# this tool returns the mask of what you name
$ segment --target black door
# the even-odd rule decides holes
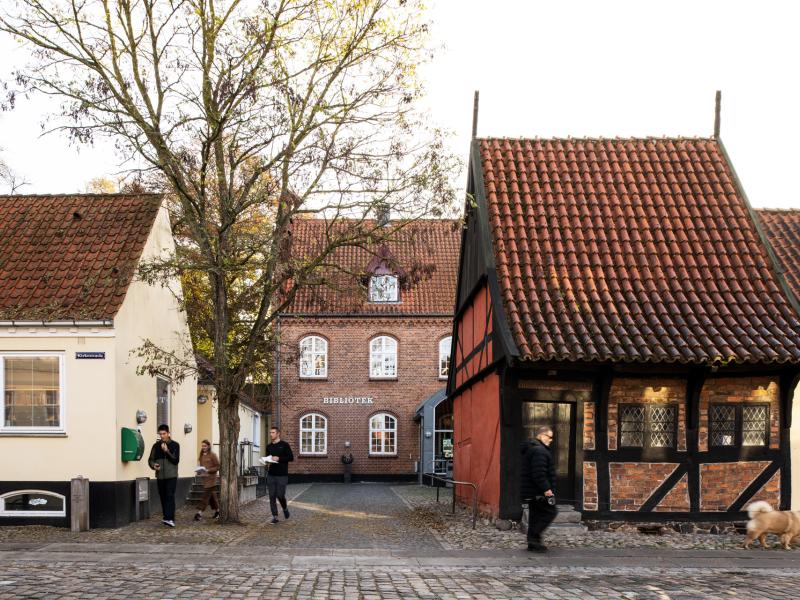
[[[552,428],[554,436],[550,448],[553,455],[556,469],[557,483],[556,495],[559,502],[568,503],[575,503],[574,469],[576,415],[573,403],[555,402],[523,402],[523,413],[522,418],[524,439],[531,440],[535,438],[538,427],[545,426]]]

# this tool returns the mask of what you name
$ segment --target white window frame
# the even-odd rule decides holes
[[[381,335],[371,339],[369,343],[369,379],[397,379],[399,370],[399,343],[395,338],[385,335]],[[394,346],[394,374],[387,374],[385,367],[385,358],[390,352],[387,348],[387,340],[391,342]],[[373,363],[378,355],[380,358],[380,373],[377,374],[373,373]],[[373,350],[373,344],[377,341],[381,341],[381,346],[379,350]]]
[[[300,356],[298,363],[299,377],[305,379],[321,379],[327,377],[328,365],[328,340],[321,336],[317,335],[310,335],[301,339],[299,344]],[[311,347],[309,351],[311,355],[310,365],[312,370],[308,373],[303,373],[303,355],[304,351],[303,344],[310,341]],[[313,371],[316,356],[324,356],[324,368],[320,374],[315,374]],[[317,344],[321,342],[323,346],[321,350],[317,348]]]
[[[439,341],[438,373],[438,378],[441,380],[447,380],[449,373],[450,361],[450,354],[452,343],[452,336],[447,336]],[[448,371],[444,374],[442,368],[443,358],[448,359]]]
[[[254,449],[260,449],[261,441],[260,413],[254,412],[251,417],[252,429],[252,440]]]
[[[0,433],[27,434],[66,434],[66,404],[67,400],[65,366],[65,354],[61,352],[1,352],[0,357],[0,392],[2,392],[2,399],[0,399]],[[32,358],[55,357],[59,359],[59,427],[5,426],[5,358],[20,357]]]
[[[23,489],[21,490],[13,490],[0,495],[0,517],[66,517],[66,499],[63,495],[47,490]],[[5,507],[5,500],[9,497],[26,493],[37,494],[52,496],[61,499],[63,507],[61,511],[7,511]]]
[[[386,412],[383,412],[374,414],[369,417],[369,455],[374,456],[395,456],[398,452],[398,421],[397,417],[390,413]],[[372,445],[372,440],[374,432],[379,432],[383,433],[390,432],[394,432],[394,450],[388,452],[385,450],[386,442],[385,437],[381,435],[381,450],[374,451]],[[392,419],[394,426],[393,428],[386,428],[385,421],[386,416]],[[373,427],[373,419],[380,418],[381,425],[377,428]]]
[[[372,303],[399,303],[400,299],[399,279],[397,275],[388,273],[382,274],[374,274],[369,277],[369,301]],[[393,292],[393,297],[388,298],[384,298],[382,292],[388,289]],[[387,287],[388,281],[393,281],[393,287]],[[381,296],[376,298],[379,294]]]
[[[328,436],[328,418],[323,414],[316,412],[303,414],[299,421],[299,444],[300,454],[306,456],[323,456],[327,454]],[[311,433],[312,451],[305,451],[303,448],[303,433]],[[322,450],[314,449],[316,437],[316,433],[322,431],[324,434],[324,444]],[[315,417],[320,417],[323,421],[324,427],[320,429],[314,426]],[[303,421],[307,418],[311,418],[311,428],[303,427]]]

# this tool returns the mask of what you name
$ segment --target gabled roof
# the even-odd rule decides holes
[[[800,321],[756,227],[751,211],[720,142],[715,139],[647,139],[478,139],[472,158],[483,180],[489,231],[502,303],[516,349],[523,360],[708,363],[713,361],[759,363],[800,362]]]
[[[800,210],[760,209],[756,211],[763,229],[777,257],[779,263],[783,271],[783,275],[795,296],[800,298]]]
[[[161,204],[161,195],[82,195],[0,196],[0,320],[112,320],[122,303]]]
[[[389,239],[366,247],[344,246],[337,248],[313,276],[317,285],[301,288],[284,314],[402,315],[453,315],[461,230],[457,220],[422,219],[403,224],[392,221],[390,228],[400,227]],[[322,249],[353,227],[362,227],[366,232],[377,226],[374,221],[340,219],[332,224],[322,219],[296,219],[292,225],[292,258],[298,261],[318,255]],[[400,303],[369,303],[365,286],[369,273],[391,270],[401,277]]]

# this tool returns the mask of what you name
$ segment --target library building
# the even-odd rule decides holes
[[[273,419],[282,428],[282,435],[294,448],[295,460],[290,470],[293,481],[312,480],[342,481],[346,462],[354,480],[411,480],[423,472],[445,472],[452,466],[452,413],[444,394],[451,352],[452,316],[460,238],[459,222],[449,220],[420,220],[403,226],[385,242],[367,248],[338,248],[328,262],[339,267],[318,276],[325,284],[301,290],[279,318],[280,341],[273,384]],[[333,224],[321,219],[297,220],[292,227],[292,256],[301,259],[331,235],[331,228],[354,226],[346,219]]]

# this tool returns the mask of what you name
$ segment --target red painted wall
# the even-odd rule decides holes
[[[480,511],[496,515],[499,511],[500,489],[500,450],[499,389],[500,381],[497,373],[491,373],[465,390],[454,399],[454,476],[456,480],[472,482],[478,485],[478,502]],[[457,486],[457,498],[470,506],[472,501],[472,489],[465,486]]]
[[[491,338],[492,332],[492,308],[491,297],[485,285],[475,295],[459,320],[457,327],[457,339],[454,364],[457,368],[455,376],[455,386],[459,386],[491,363],[493,358]],[[483,348],[468,359],[464,360],[483,342]]]

